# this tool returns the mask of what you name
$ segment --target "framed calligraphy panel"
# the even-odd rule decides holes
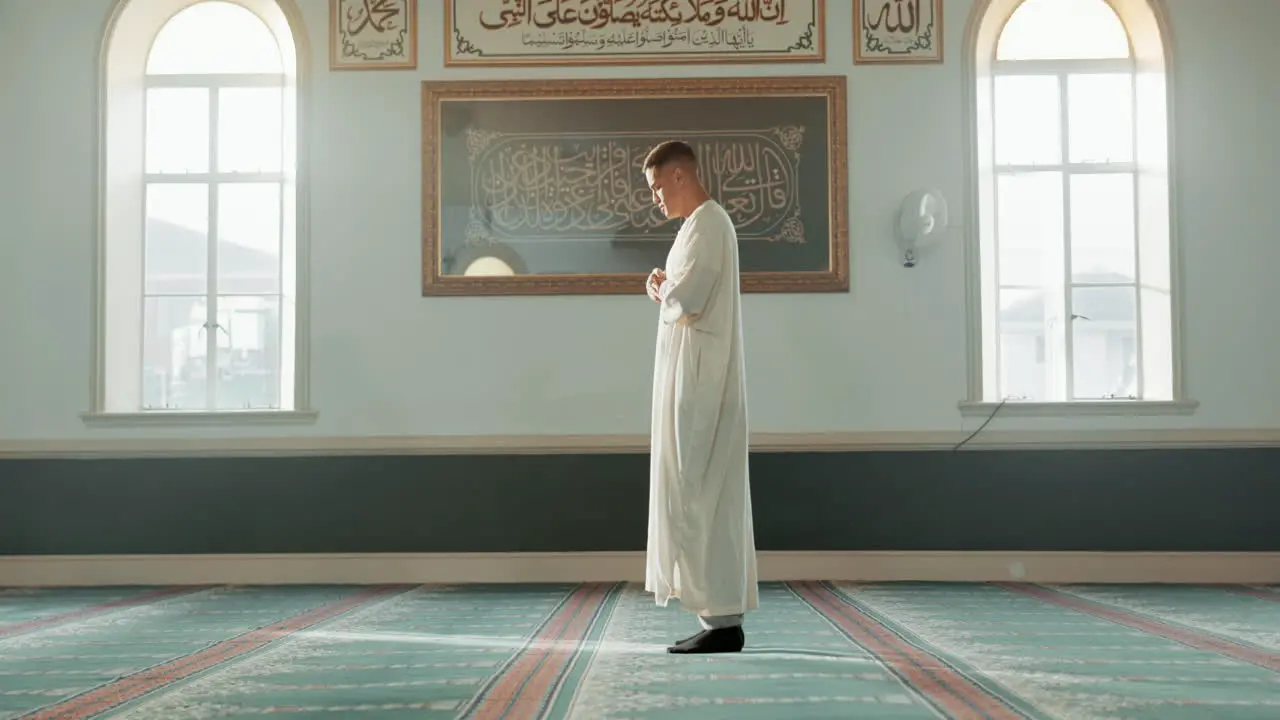
[[[663,264],[681,222],[666,219],[655,205],[643,173],[643,160],[654,145],[669,139],[682,139],[695,146],[704,185],[735,221],[744,292],[843,292],[848,290],[846,77],[805,76],[732,78],[556,80],[423,82],[422,91],[423,137],[423,295],[643,294],[646,275]]]
[[[944,59],[943,46],[942,0],[853,0],[854,12],[854,63],[861,64],[941,63]]]
[[[825,58],[825,0],[445,0],[445,66],[632,64],[767,62],[823,62]]]
[[[411,70],[417,68],[418,43],[417,0],[330,0],[329,46],[331,70],[369,70],[384,69]]]

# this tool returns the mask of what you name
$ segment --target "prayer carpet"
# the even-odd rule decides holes
[[[692,618],[675,607],[657,608],[639,586],[623,584],[457,586],[309,586],[134,588],[0,589],[0,718],[164,720],[279,717],[367,718],[606,719],[1017,718],[1235,719],[1280,717],[1280,590],[1273,587],[873,583],[764,583],[761,608],[747,618],[747,649],[741,654],[709,656],[668,655],[665,646],[697,629]]]

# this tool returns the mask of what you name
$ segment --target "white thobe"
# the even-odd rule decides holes
[[[719,204],[708,199],[685,220],[666,259],[666,279],[661,285],[652,403],[649,523],[645,587],[662,607],[673,597],[687,610],[703,616],[742,614],[758,606],[757,570],[748,469],[748,433],[737,235],[730,217]]]

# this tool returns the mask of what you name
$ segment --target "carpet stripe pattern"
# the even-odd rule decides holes
[[[657,608],[638,585],[304,586],[146,588],[0,589],[0,720],[113,718],[139,720],[335,717],[377,719],[554,720],[895,718],[1077,719],[1176,720],[1211,717],[1227,720],[1280,717],[1280,592],[1269,586],[1189,586],[796,582],[762,584],[760,609],[748,618],[746,651],[734,655],[686,656],[666,654],[665,645],[696,630],[694,619],[676,607]]]
[[[947,716],[970,716],[1004,720],[1024,717],[1021,712],[1007,704],[998,692],[974,682],[956,667],[947,663],[871,616],[823,583],[797,583],[796,590],[814,609],[828,618],[853,642],[866,651]]]
[[[1280,671],[1280,655],[1190,627],[1182,627],[1162,620],[1157,617],[1119,607],[1109,606],[1080,595],[1060,592],[1051,589],[1011,586],[1016,590],[1050,603],[1089,614],[1179,642],[1191,647],[1216,652],[1228,657],[1255,664],[1273,671]]]
[[[964,668],[966,673],[1033,707],[1040,718],[1131,718],[1149,720],[1280,717],[1280,675],[1212,644],[1212,623],[1234,624],[1251,617],[1253,629],[1275,636],[1280,629],[1280,614],[1273,603],[1240,595],[1227,588],[1175,586],[1113,586],[1109,588],[1052,588],[1023,584],[934,585],[908,583],[879,585],[831,584],[848,601],[925,648],[939,660]],[[1145,619],[1114,606],[1091,605],[1083,601],[1085,593],[1113,593],[1164,611]],[[1208,614],[1200,619],[1176,610],[1175,600],[1198,593]],[[1082,601],[1076,604],[1061,598],[1080,593]],[[1182,632],[1171,632],[1175,622]]]
[[[541,715],[554,692],[561,687],[566,673],[581,649],[583,642],[592,632],[606,603],[615,593],[617,587],[594,584],[576,588],[556,611],[486,684],[458,717],[479,720],[493,720],[510,716]]]
[[[0,601],[0,638],[9,637],[103,614],[118,609],[143,605],[162,598],[181,595],[199,591],[200,587],[158,588],[141,592],[115,589],[80,591],[54,594],[47,591],[35,591],[42,602],[36,604],[8,605]],[[15,589],[4,592],[11,597],[20,594]]]
[[[28,717],[38,720],[76,720],[98,716],[107,710],[185,678],[251,652],[292,633],[328,619],[381,597],[389,592],[390,588],[381,587],[361,591],[210,645],[200,650],[116,679],[110,683],[44,708]]]

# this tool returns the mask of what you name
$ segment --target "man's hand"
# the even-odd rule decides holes
[[[661,301],[659,293],[662,284],[665,280],[666,276],[665,272],[659,268],[654,268],[651,272],[646,282],[646,290],[649,298],[657,302]]]

